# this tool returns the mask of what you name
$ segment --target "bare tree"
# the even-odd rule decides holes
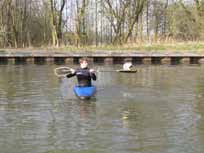
[[[120,4],[117,3],[117,0],[114,7],[113,4],[114,3],[109,0],[104,0],[103,7],[105,8],[105,12],[107,17],[111,24],[113,28],[115,35],[113,42],[114,43],[121,43],[123,42],[123,38],[121,37],[123,37],[121,33],[122,24],[125,22],[125,16],[127,12],[128,8],[130,5],[130,0],[126,0],[120,1]]]
[[[62,37],[62,12],[63,12],[66,1],[64,0],[59,1],[61,2],[60,4],[60,8],[58,11],[56,4],[57,6],[57,2],[54,0],[50,0],[51,13],[50,14],[51,18],[52,32],[52,45],[57,46],[59,46],[60,41],[61,43]]]
[[[54,46],[67,45],[92,45],[121,44],[129,42],[137,43],[137,39],[148,40],[153,37],[155,41],[160,40],[165,40],[171,35],[173,39],[182,41],[191,40],[204,40],[204,1],[202,0],[149,0],[45,0],[41,1],[37,0],[0,0],[0,47],[18,47],[41,46],[45,46],[50,45]]]
[[[86,9],[88,5],[88,0],[82,0],[82,4],[80,6],[79,0],[76,0],[77,12],[76,26],[77,40],[77,45],[84,44],[82,45],[86,44],[87,37],[86,24]]]
[[[129,37],[132,35],[132,32],[135,25],[135,23],[137,23],[139,19],[139,17],[142,13],[144,6],[144,5],[146,1],[147,0],[135,0],[133,1],[133,5],[134,7],[132,9],[132,13],[129,14],[128,17],[129,15],[128,24],[128,31],[126,36],[125,37],[125,42],[127,42]]]

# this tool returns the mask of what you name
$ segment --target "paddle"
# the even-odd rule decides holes
[[[71,74],[71,69],[73,68],[67,67],[57,67],[59,68],[55,68],[54,71],[55,75],[59,77],[66,77],[66,75]],[[129,73],[135,73],[138,71],[136,70],[128,70],[121,69],[117,70],[98,70],[94,72],[114,72]]]
[[[69,67],[59,67],[54,69],[54,74],[58,77],[65,77],[69,74],[71,74],[71,68]]]
[[[128,73],[136,73],[138,71],[136,70],[126,70],[120,69],[118,70],[97,70],[97,72],[115,72]]]

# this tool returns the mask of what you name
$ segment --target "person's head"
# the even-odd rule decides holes
[[[88,66],[88,62],[87,58],[81,58],[79,61],[81,69],[82,68],[87,68]]]
[[[123,69],[126,70],[130,70],[131,69],[133,65],[132,66],[132,62],[125,62],[123,65]]]

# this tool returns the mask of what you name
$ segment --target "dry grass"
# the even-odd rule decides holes
[[[20,51],[24,50],[23,51],[27,50],[32,51],[60,51],[81,52],[89,52],[94,51],[92,52],[104,51],[108,51],[130,52],[158,52],[162,53],[169,52],[181,52],[200,53],[204,53],[204,42],[179,42],[175,43],[151,43],[153,44],[145,43],[141,43],[133,44],[135,43],[120,45],[110,45],[90,46],[83,46],[79,47],[73,46],[50,47],[41,47],[19,48],[15,49],[11,48],[4,49],[0,49],[1,51],[5,50]]]

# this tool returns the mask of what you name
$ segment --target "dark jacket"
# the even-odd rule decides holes
[[[70,78],[76,75],[77,77],[79,87],[80,86],[90,86],[92,85],[91,80],[95,80],[94,81],[97,79],[95,73],[90,73],[89,70],[91,69],[87,68],[83,68],[85,69],[79,68],[77,69],[76,69],[74,74],[68,74],[67,77]]]

